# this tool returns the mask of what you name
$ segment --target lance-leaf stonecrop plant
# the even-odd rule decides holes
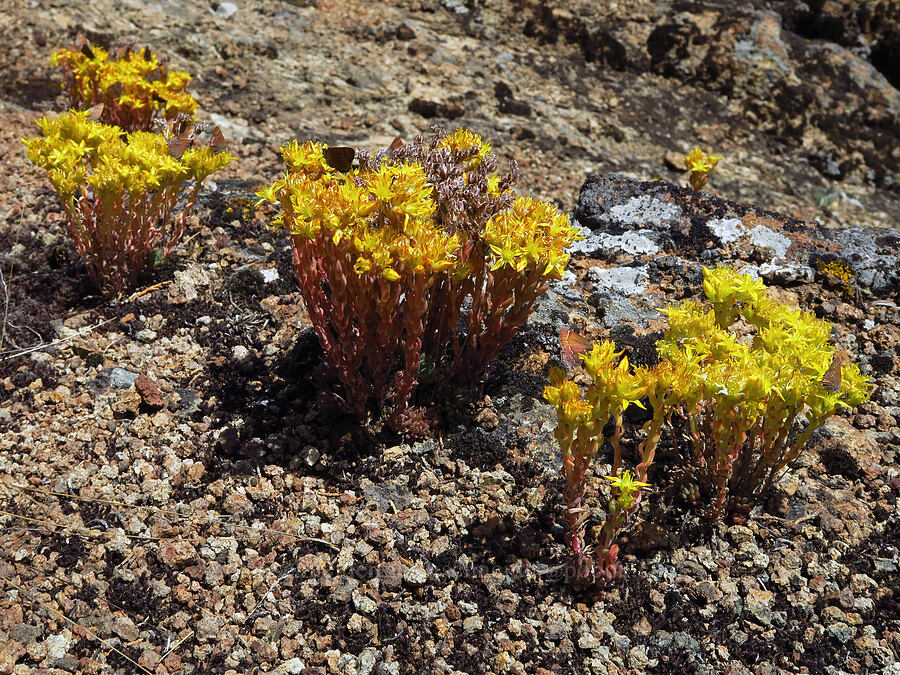
[[[185,89],[191,78],[187,72],[171,70],[146,48],[138,51],[123,47],[113,54],[82,39],[74,48],[58,50],[51,57],[51,62],[62,70],[64,80],[62,85],[70,108],[81,110],[97,107],[98,121],[118,126],[127,131],[150,131],[156,118],[171,120],[178,115],[193,115],[197,103]]]
[[[103,293],[116,294],[135,284],[147,269],[157,248],[166,256],[175,247],[183,232],[186,218],[193,206],[205,177],[232,161],[227,152],[218,153],[211,147],[190,147],[178,158],[171,155],[166,139],[160,135],[139,131],[126,134],[122,129],[90,120],[87,112],[73,111],[52,119],[44,118],[37,121],[43,136],[25,140],[29,159],[44,169],[60,197],[68,222],[68,233],[79,254],[84,258],[89,273]]]
[[[390,148],[373,154],[363,150],[355,152],[359,167],[343,166],[338,171],[326,158],[335,150],[316,142],[290,143],[281,150],[288,171],[260,194],[261,200],[282,206],[274,225],[289,230],[302,295],[319,339],[342,384],[341,404],[359,416],[386,414],[390,426],[414,435],[426,431],[422,409],[409,405],[423,362],[444,380],[467,386],[480,379],[487,364],[525,321],[550,280],[560,278],[569,258],[564,251],[578,235],[565,216],[551,204],[515,195],[511,188],[518,175],[514,163],[502,177],[495,171],[497,163],[489,145],[473,132],[461,129],[449,135],[438,129],[429,142],[420,137],[410,144],[395,142]]]
[[[649,486],[647,472],[653,462],[661,431],[672,409],[675,381],[686,376],[665,363],[651,369],[633,368],[611,342],[605,341],[594,345],[591,350],[580,355],[590,381],[584,391],[561,370],[555,367],[550,370],[550,385],[544,389],[544,398],[555,408],[558,422],[555,435],[562,451],[563,464],[562,472],[566,482],[564,497],[572,561],[572,583],[577,590],[596,589],[622,576],[616,539],[637,511],[645,488]],[[596,457],[607,457],[612,450],[610,474],[603,477],[607,483],[606,515],[597,541],[587,541],[586,526],[590,510],[587,504],[588,471]],[[624,468],[621,441],[623,434],[623,413],[632,403],[643,408],[642,399],[649,401],[654,415],[644,425],[644,437],[637,447],[638,464],[632,469]]]
[[[695,192],[699,192],[706,184],[708,179],[708,175],[714,170],[723,157],[716,154],[712,154],[705,155],[700,147],[696,147],[688,154],[684,156],[684,162],[686,167],[690,172],[689,184]]]
[[[689,302],[667,309],[670,328],[656,346],[663,362],[687,375],[674,381],[672,392],[677,397],[676,412],[685,422],[688,443],[679,445],[683,453],[683,474],[680,479],[685,495],[716,521],[726,513],[745,514],[758,502],[786,466],[797,458],[814,432],[840,407],[853,407],[868,399],[869,384],[855,363],[841,363],[830,340],[830,324],[809,314],[771,301],[762,281],[726,268],[704,269],[703,287],[710,305]]]
[[[616,537],[637,510],[661,434],[667,426],[680,432],[675,444],[681,458],[674,477],[685,495],[715,521],[727,513],[746,514],[790,462],[797,458],[811,436],[840,407],[852,407],[868,399],[869,383],[857,366],[836,356],[828,323],[770,300],[761,281],[726,268],[704,269],[704,289],[710,305],[689,302],[667,309],[670,328],[657,344],[660,360],[652,369],[631,367],[610,342],[602,342],[580,356],[590,381],[583,390],[559,368],[553,368],[543,397],[556,409],[558,423],[555,434],[562,451],[567,521],[574,564],[573,583],[578,590],[599,586],[621,576]],[[612,452],[606,518],[599,530],[599,541],[586,541],[588,469],[595,457],[607,455],[607,445]],[[653,411],[637,449],[638,464],[631,470],[622,467],[623,412],[632,404],[643,406],[645,401]]]

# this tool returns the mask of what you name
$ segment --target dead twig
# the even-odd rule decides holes
[[[173,652],[179,647],[186,641],[194,635],[194,631],[190,629],[190,632],[180,639],[173,645],[167,647],[163,654],[160,657],[160,661],[164,660],[167,656]]]
[[[67,524],[56,523],[49,520],[36,518],[0,509],[0,516],[8,516],[48,527],[59,528],[65,531],[74,531],[85,536],[102,537],[111,537],[114,533],[107,530],[101,530]],[[182,542],[194,544],[201,544],[206,543],[210,540],[229,540],[237,538],[231,536],[196,537],[192,538],[168,537],[157,537],[146,535],[137,535],[121,532],[120,534],[126,538],[141,541],[164,542]]]
[[[272,583],[251,612],[243,621],[241,625],[246,625],[256,614],[261,606],[268,596],[278,584],[296,571],[296,568],[292,568],[287,572],[279,577]]]
[[[0,326],[0,353],[2,353],[3,346],[5,342],[6,333],[9,309],[10,294],[6,279],[3,273],[2,267],[0,267],[0,283],[2,283],[2,288],[4,296],[4,309],[2,322],[2,326]],[[13,264],[11,261],[10,266],[10,282],[12,279],[12,274]]]
[[[34,352],[60,345],[81,336],[109,323],[117,320],[117,318],[112,318],[81,330],[73,335],[44,344],[28,348],[11,350],[4,352],[0,352],[0,362],[2,362]]]
[[[30,603],[49,612],[58,618],[66,622],[82,633],[102,644],[106,648],[118,654],[141,671],[150,675],[154,675],[151,671],[132,659],[126,654],[108,641],[98,636],[95,632],[73,620],[58,610],[46,605],[44,605],[30,595],[28,590],[0,574],[0,580],[19,591]]]
[[[153,291],[165,287],[173,282],[170,280],[166,280],[150,286],[134,293],[125,300],[125,302],[130,303],[143,296]]]
[[[197,524],[204,523],[221,523],[238,530],[285,536],[299,542],[320,544],[336,552],[341,549],[327,540],[297,535],[279,530],[254,527],[228,522],[232,516],[214,515],[187,516],[172,510],[154,506],[130,504],[114,500],[100,499],[19,485],[11,482],[1,483],[21,491],[55,496],[77,501],[86,501],[120,507],[148,510],[177,518],[183,523]],[[109,534],[105,531],[86,528],[76,528],[76,526],[57,524],[50,521],[31,519],[32,521],[40,524],[69,529],[83,529],[89,536],[96,536],[100,534]],[[160,541],[184,541],[192,543],[198,540],[124,534],[130,538]],[[0,510],[0,515],[6,514],[27,520],[29,517]],[[210,537],[221,540],[235,538],[228,536]],[[36,504],[46,508],[46,506],[34,500],[30,500]]]

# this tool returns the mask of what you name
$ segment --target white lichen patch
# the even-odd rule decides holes
[[[638,225],[642,224],[659,225],[673,221],[681,217],[681,210],[673,204],[649,195],[641,195],[630,199],[626,202],[612,207],[606,212],[605,219],[624,225]]]
[[[758,225],[750,231],[749,241],[754,247],[770,249],[773,253],[773,260],[785,258],[792,242],[789,238],[778,232],[768,227],[762,225]]]
[[[587,273],[588,280],[593,283],[595,290],[603,290],[614,291],[626,296],[638,295],[646,291],[649,278],[647,265],[638,267],[592,268]]]
[[[739,218],[721,219],[716,218],[707,222],[707,226],[716,237],[723,243],[729,243],[733,242],[746,233],[746,229]]]

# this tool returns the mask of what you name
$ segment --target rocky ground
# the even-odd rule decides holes
[[[0,671],[15,673],[351,673],[900,672],[899,556],[900,330],[897,221],[900,216],[900,11],[890,0],[709,2],[415,1],[381,4],[333,0],[207,2],[8,0],[0,11],[0,157],[0,243],[6,322],[0,356],[0,578]],[[567,275],[501,356],[482,387],[445,413],[434,437],[413,445],[315,407],[320,350],[308,326],[283,236],[264,229],[266,215],[252,208],[254,188],[280,171],[277,146],[293,137],[375,147],[425,131],[434,124],[472,126],[522,167],[521,191],[556,201],[588,229]],[[743,523],[709,527],[669,492],[667,480],[676,452],[661,453],[645,508],[623,545],[626,579],[596,599],[571,594],[566,582],[559,460],[550,408],[539,398],[549,365],[559,360],[559,328],[568,325],[593,338],[610,337],[647,360],[661,320],[654,307],[699,294],[699,266],[724,261],[754,266],[785,300],[834,322],[834,339],[862,363],[877,385],[872,402],[833,418],[764,504]],[[225,129],[237,160],[204,195],[185,240],[145,290],[112,301],[98,296],[67,243],[58,199],[41,172],[29,165],[19,139],[33,133],[36,114],[57,106],[58,80],[46,58],[81,32],[102,45],[134,39],[196,75],[192,88],[206,116]],[[655,179],[684,184],[679,157],[697,143],[725,155],[704,197]],[[839,279],[819,263],[842,259],[850,273]]]

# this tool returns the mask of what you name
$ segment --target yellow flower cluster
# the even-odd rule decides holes
[[[542,274],[549,278],[560,279],[570,257],[562,252],[576,239],[577,234],[570,224],[567,216],[550,203],[521,196],[516,198],[511,207],[491,219],[485,227],[484,238],[493,253],[492,271],[506,266],[520,272],[530,268],[543,266]]]
[[[439,148],[449,148],[451,152],[460,151],[474,151],[467,161],[465,167],[466,171],[471,171],[477,168],[481,163],[490,153],[492,149],[490,144],[484,142],[480,135],[468,129],[459,128],[454,132],[444,137],[439,144]]]
[[[313,240],[326,234],[335,247],[343,242],[355,251],[354,268],[358,275],[378,270],[386,279],[395,280],[403,274],[445,271],[458,265],[461,242],[457,234],[448,234],[434,218],[436,208],[432,187],[421,165],[414,163],[385,163],[376,169],[365,171],[354,169],[345,173],[334,170],[323,155],[328,146],[310,141],[300,144],[295,141],[281,149],[288,170],[281,179],[259,191],[260,202],[280,203],[283,212],[275,220],[276,225],[286,225],[293,235]],[[494,256],[491,270],[506,266],[518,272],[538,267],[544,277],[559,278],[568,260],[563,251],[578,235],[565,216],[551,204],[519,196],[510,208],[497,215],[487,223],[483,236]],[[468,162],[476,166],[491,148],[478,135],[466,130],[459,130],[441,139],[443,146],[455,150],[478,149]]]
[[[584,396],[575,382],[566,379],[564,371],[557,367],[550,368],[550,384],[544,390],[544,398],[556,408],[561,422],[573,425],[584,425],[599,419],[604,423],[609,416],[625,411],[632,403],[642,407],[639,400],[648,394],[648,378],[646,369],[638,369],[633,372],[628,360],[621,352],[616,352],[614,343],[608,340],[593,344],[592,350],[579,355],[592,382]]]
[[[353,251],[355,272],[360,275],[376,271],[389,280],[398,280],[401,275],[440,271],[451,267],[459,243],[456,236],[443,233],[430,219],[434,209],[430,186],[421,167],[415,164],[385,165],[375,171],[364,173],[354,170],[346,174],[334,171],[324,159],[324,144],[308,142],[301,145],[294,142],[283,148],[282,153],[289,170],[283,177],[259,192],[261,202],[280,203],[283,208],[280,224],[286,219],[292,235],[311,240],[324,237],[335,246],[343,245]]]
[[[99,198],[109,200],[128,195],[141,195],[166,189],[190,179],[200,182],[213,172],[227,165],[232,159],[227,152],[216,154],[212,147],[190,148],[178,159],[170,155],[165,138],[155,134],[137,131],[124,135],[121,129],[90,120],[86,111],[73,111],[52,119],[44,117],[37,121],[43,136],[24,140],[30,160],[47,171],[50,179],[64,201],[72,199],[78,191],[88,187]]]
[[[196,101],[184,90],[191,79],[187,72],[170,70],[146,49],[137,52],[127,51],[114,58],[105,50],[100,47],[86,44],[82,49],[62,49],[52,55],[51,64],[62,67],[67,76],[63,86],[68,88],[70,103],[77,108],[87,108],[101,103],[109,105],[114,104],[127,111],[159,110],[165,118],[171,119],[180,113],[192,115],[196,108]]]
[[[684,164],[691,173],[690,178],[690,184],[694,191],[700,191],[707,181],[708,174],[712,172],[723,157],[716,154],[705,155],[700,147],[696,147],[688,154],[684,156]]]
[[[162,136],[142,131],[126,133],[120,128],[89,119],[89,111],[73,111],[52,119],[44,118],[38,121],[43,136],[24,140],[30,160],[45,169],[58,193],[67,216],[69,234],[78,252],[84,257],[88,271],[103,292],[116,293],[137,282],[148,264],[149,255],[159,244],[165,256],[175,246],[183,233],[186,215],[194,205],[203,180],[210,174],[232,161],[227,152],[217,153],[210,147],[189,148],[178,158],[171,156],[167,142]],[[187,191],[181,188],[192,178],[194,183]]]
[[[614,503],[618,509],[627,510],[633,508],[636,504],[642,487],[649,487],[649,483],[636,480],[634,475],[630,470],[626,470],[616,476],[602,476],[610,482],[611,486],[616,492],[616,497]]]
[[[762,281],[725,268],[704,269],[704,289],[714,308],[707,312],[700,304],[689,302],[666,310],[671,325],[667,335],[658,345],[659,354],[691,375],[681,382],[679,396],[692,404],[704,399],[717,401],[722,410],[738,409],[751,421],[782,411],[786,414],[804,404],[809,405],[813,416],[830,415],[837,406],[855,406],[867,397],[868,383],[855,364],[844,364],[841,371],[841,387],[833,391],[822,380],[833,362],[835,349],[829,340],[830,324],[810,314],[772,302],[766,295]],[[742,339],[732,328],[740,318],[757,329],[751,340]]]

